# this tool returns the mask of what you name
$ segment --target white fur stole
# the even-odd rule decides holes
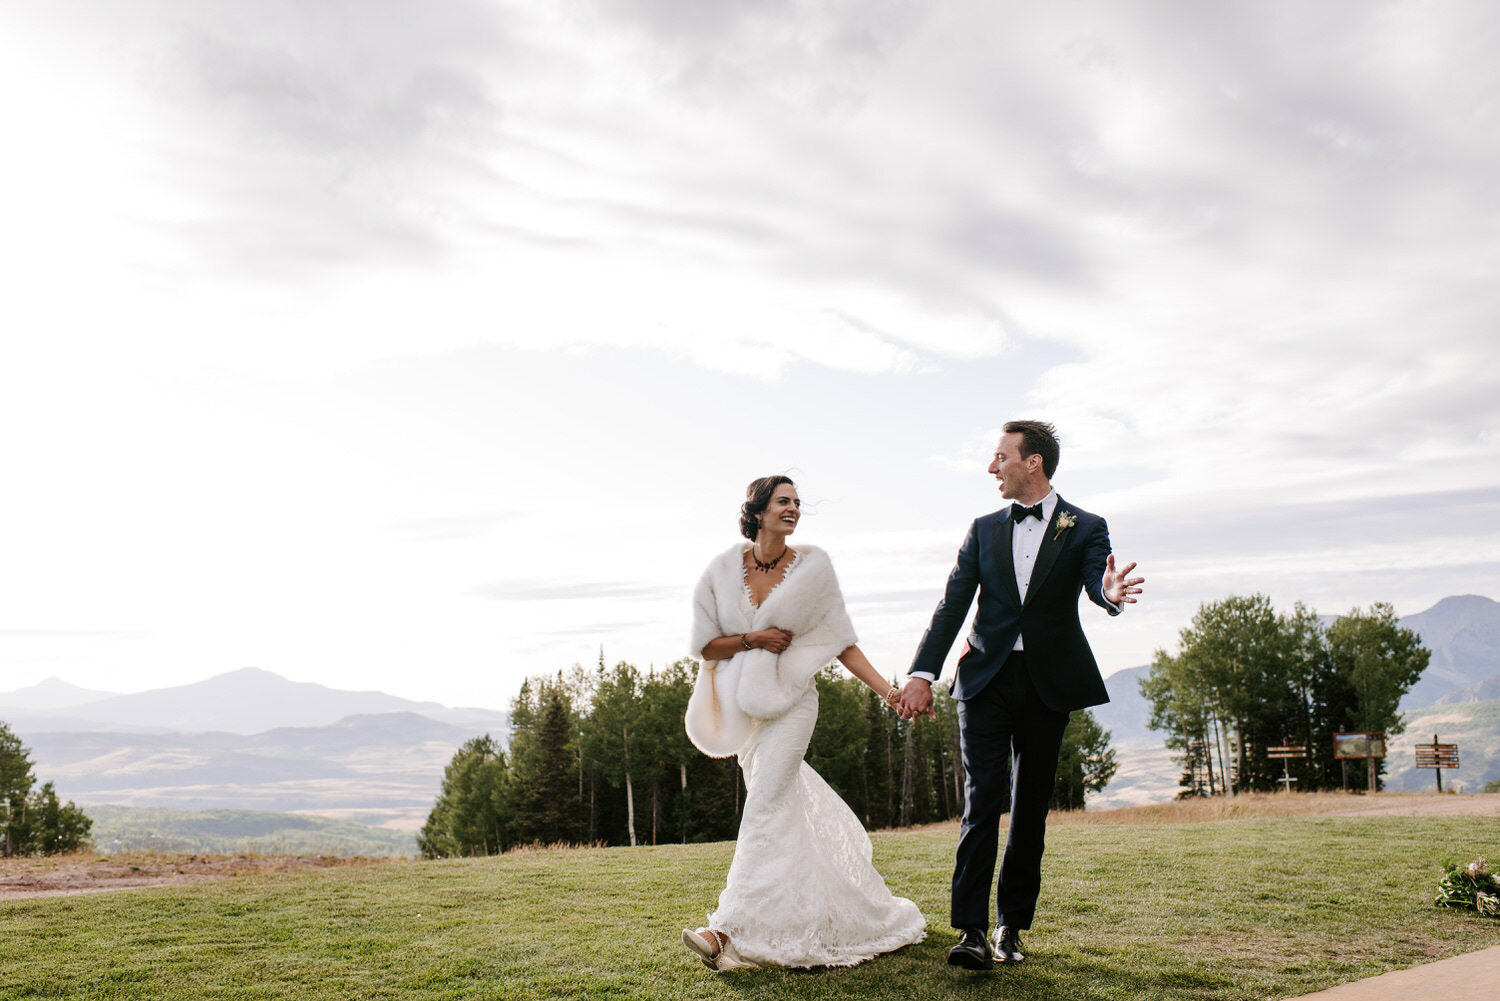
[[[686,713],[684,725],[693,744],[712,757],[733,756],[745,745],[753,718],[776,718],[799,702],[818,671],[857,641],[830,558],[817,546],[798,546],[795,563],[758,609],[751,605],[744,577],[742,542],[712,560],[695,588],[691,645],[694,658],[711,639],[775,627],[793,632],[793,640],[780,656],[759,648],[735,654],[729,661],[703,661]]]

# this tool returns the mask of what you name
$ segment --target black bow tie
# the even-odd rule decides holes
[[[1026,507],[1014,502],[1011,509],[1013,522],[1018,524],[1028,517],[1034,517],[1041,521],[1045,521],[1043,514],[1042,504],[1040,503],[1030,507]]]

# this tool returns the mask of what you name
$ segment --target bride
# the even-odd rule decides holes
[[[882,678],[857,645],[830,560],[823,551],[810,545],[788,546],[801,514],[794,482],[782,475],[752,481],[740,517],[741,532],[752,544],[737,544],[711,562],[695,589],[691,650],[704,661],[685,718],[688,735],[702,751],[717,758],[738,754],[747,790],[735,852],[718,905],[705,928],[683,930],[683,943],[714,970],[764,966],[800,967],[852,965],[925,938],[925,920],[912,901],[893,896],[872,864],[871,842],[850,808],[803,759],[819,712],[814,675],[834,658],[892,705],[897,689]]]

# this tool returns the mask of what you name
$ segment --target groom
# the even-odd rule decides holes
[[[1012,506],[974,520],[960,548],[944,594],[921,641],[897,705],[903,718],[931,714],[934,683],[978,589],[978,611],[953,683],[966,785],[965,804],[952,885],[951,923],[962,935],[948,955],[948,963],[977,971],[1024,960],[1018,931],[1030,928],[1038,898],[1046,822],[1063,734],[1071,711],[1108,702],[1108,695],[1077,616],[1080,589],[1113,616],[1135,600],[1144,578],[1126,578],[1135,564],[1116,570],[1104,519],[1063,501],[1050,487],[1061,451],[1052,424],[1038,421],[1007,422],[988,470]],[[1007,782],[1010,790],[1010,823],[998,880],[996,937],[988,940],[989,908]]]

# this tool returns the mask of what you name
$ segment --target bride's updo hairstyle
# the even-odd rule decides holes
[[[747,486],[746,499],[740,510],[740,531],[745,538],[754,541],[758,533],[759,526],[758,519],[767,509],[777,487],[783,484],[796,485],[789,476],[782,475],[774,475],[756,479]]]

